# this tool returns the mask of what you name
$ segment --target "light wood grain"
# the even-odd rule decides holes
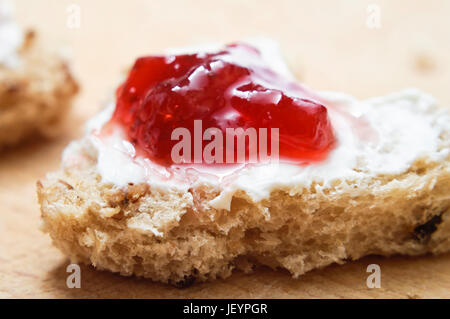
[[[294,281],[286,272],[261,269],[250,275],[236,273],[230,279],[197,285],[181,290],[135,278],[127,278],[86,267],[82,267],[82,289],[69,289],[65,286],[67,261],[51,244],[50,239],[39,231],[39,209],[36,202],[35,181],[58,167],[61,151],[70,140],[81,135],[82,123],[99,109],[103,100],[114,87],[121,71],[139,55],[159,52],[165,48],[218,40],[231,41],[251,36],[264,35],[279,41],[288,62],[302,81],[315,89],[344,91],[360,97],[369,97],[411,86],[418,87],[434,95],[445,105],[450,105],[450,1],[443,0],[413,1],[369,1],[363,0],[297,1],[160,1],[16,0],[17,16],[22,25],[36,27],[50,49],[64,46],[71,49],[74,69],[83,87],[65,130],[57,139],[50,141],[35,141],[0,154],[0,297],[18,298],[23,297],[156,297],[193,297],[266,297],[270,298],[327,297],[335,298],[350,297],[450,297],[450,255],[413,258],[397,257],[390,258],[370,257],[341,266],[336,265],[309,273]],[[372,263],[380,264],[382,273],[381,289],[366,288],[366,266]],[[82,11],[81,28],[72,30],[66,27],[67,7],[71,3],[78,3]],[[367,7],[371,3],[379,3],[381,10],[381,29],[372,30],[366,27]]]

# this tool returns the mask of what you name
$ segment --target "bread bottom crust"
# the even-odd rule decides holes
[[[125,189],[102,183],[95,167],[95,158],[89,158],[77,166],[50,174],[38,186],[37,192],[41,209],[43,231],[50,234],[55,245],[74,262],[88,264],[127,276],[136,275],[182,287],[196,282],[228,277],[236,267],[249,273],[256,265],[266,265],[273,268],[286,268],[295,278],[313,269],[357,259],[370,254],[389,256],[395,254],[416,255],[428,253],[439,254],[450,250],[450,171],[448,159],[442,163],[416,161],[406,173],[394,176],[380,176],[353,181],[337,181],[333,187],[325,189],[314,184],[291,195],[289,189],[274,190],[269,198],[255,203],[243,192],[234,193],[230,211],[213,209],[207,202],[218,195],[219,190],[211,187],[195,187],[185,193],[156,189],[146,184],[130,185]]]

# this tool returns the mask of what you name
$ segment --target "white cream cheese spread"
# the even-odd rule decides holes
[[[13,8],[10,2],[4,0],[0,0],[0,64],[10,68],[13,68],[18,66],[20,62],[18,55],[18,51],[23,42],[24,38],[23,32],[13,19]]]
[[[113,134],[102,136],[98,134],[103,125],[110,119],[115,107],[114,102],[87,123],[87,134],[82,140],[73,142],[65,151],[63,157],[63,165],[70,163],[70,159],[83,143],[95,149],[97,158],[97,169],[104,182],[111,183],[123,188],[129,183],[148,183],[153,187],[186,191],[190,188],[204,184],[211,185],[219,190],[219,195],[210,202],[211,206],[220,209],[230,209],[231,200],[235,191],[244,191],[255,201],[267,198],[274,189],[288,189],[292,195],[313,183],[318,190],[333,185],[336,190],[348,191],[347,181],[357,180],[382,174],[400,174],[408,169],[414,161],[425,157],[434,160],[444,159],[449,155],[450,149],[439,147],[440,135],[450,130],[450,113],[438,107],[432,97],[415,89],[408,89],[400,92],[381,97],[360,101],[348,95],[334,92],[318,92],[320,97],[328,107],[329,116],[337,137],[337,144],[326,160],[302,166],[293,164],[275,163],[260,165],[245,165],[232,172],[199,167],[173,166],[169,169],[158,165],[145,158],[137,156],[134,148],[119,127]],[[281,69],[287,76],[289,71],[279,55],[277,48],[263,41],[258,47],[268,61],[272,61],[274,68]]]

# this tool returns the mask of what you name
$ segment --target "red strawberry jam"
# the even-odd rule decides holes
[[[326,107],[315,100],[312,93],[269,67],[258,50],[248,45],[239,43],[226,46],[221,52],[182,55],[142,57],[136,61],[125,82],[116,91],[116,108],[112,121],[121,124],[139,153],[160,164],[169,165],[174,163],[171,156],[172,147],[179,141],[170,139],[175,128],[187,128],[194,140],[194,120],[201,120],[203,133],[207,128],[218,128],[223,134],[223,157],[225,163],[226,135],[227,128],[257,129],[266,128],[269,140],[267,144],[269,149],[272,144],[270,140],[272,128],[278,128],[279,161],[306,163],[324,159],[334,145],[335,138]],[[246,159],[250,158],[248,144],[246,150]],[[192,140],[192,154],[196,141]],[[208,143],[203,141],[202,150]],[[189,155],[194,163],[194,157]]]

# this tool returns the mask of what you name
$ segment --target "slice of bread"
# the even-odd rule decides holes
[[[64,159],[62,170],[50,174],[43,180],[38,182],[38,196],[41,207],[43,230],[49,233],[55,245],[74,262],[86,263],[124,275],[136,275],[179,286],[186,286],[194,282],[228,277],[235,268],[250,271],[257,265],[288,269],[295,278],[308,271],[334,263],[342,263],[371,254],[387,255],[400,254],[415,255],[427,253],[441,254],[450,250],[450,114],[442,109],[418,107],[422,100],[416,97],[394,106],[406,108],[419,118],[430,118],[430,128],[436,133],[434,138],[424,142],[435,145],[435,152],[423,153],[410,163],[405,163],[406,169],[394,174],[368,172],[364,159],[360,161],[351,178],[345,175],[325,184],[319,175],[311,177],[308,183],[289,185],[277,184],[266,197],[256,199],[243,188],[234,190],[229,197],[229,210],[212,204],[225,190],[219,185],[196,183],[184,191],[170,188],[159,187],[151,181],[120,186],[105,180],[99,170],[99,150],[85,138],[71,145],[71,160]],[[377,151],[382,160],[390,161],[395,150],[387,146]],[[382,108],[383,100],[374,99],[368,102],[372,112],[386,112]],[[402,94],[387,100],[402,99]],[[415,128],[405,127],[399,130],[410,130]]]
[[[36,40],[35,33],[30,31],[26,35],[25,40],[18,53],[20,64],[16,67],[11,67],[0,64],[0,149],[17,144],[30,137],[38,135],[48,137],[54,136],[60,129],[62,120],[67,113],[74,97],[78,91],[78,86],[71,73],[66,62],[60,57],[40,48]]]

